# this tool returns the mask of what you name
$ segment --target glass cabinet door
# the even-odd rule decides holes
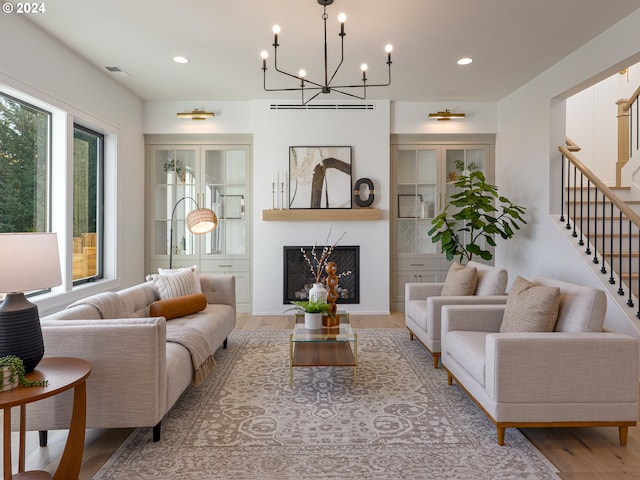
[[[398,149],[396,164],[397,202],[395,206],[397,222],[396,233],[397,253],[435,253],[435,246],[430,240],[427,233],[430,228],[431,221],[436,214],[438,193],[438,148],[407,148]]]
[[[174,257],[179,256],[197,256],[197,251],[193,236],[186,228],[185,220],[188,213],[195,208],[195,201],[197,189],[196,172],[198,152],[192,148],[172,148],[156,147],[151,150],[153,180],[152,185],[155,201],[151,203],[153,223],[151,237],[151,251],[153,255],[168,255],[172,244]]]
[[[248,242],[247,223],[245,219],[245,213],[247,197],[247,173],[248,149],[244,147],[214,146],[203,147],[204,179],[203,191],[205,204],[216,212],[219,222],[217,228],[206,236],[203,255],[243,255],[248,253]]]

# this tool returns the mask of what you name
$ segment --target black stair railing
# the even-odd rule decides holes
[[[640,285],[640,216],[578,159],[568,146],[560,146],[558,150],[562,153],[561,208],[560,221],[564,223],[567,230],[572,230],[571,236],[576,239],[579,246],[586,245],[585,254],[590,256],[593,250],[593,264],[602,263],[600,271],[603,275],[609,274],[608,282],[613,285],[619,283],[617,293],[622,296],[628,295],[627,304],[631,309],[638,304],[636,315],[640,319],[640,302],[638,302]],[[637,264],[633,265],[633,258],[637,259]]]

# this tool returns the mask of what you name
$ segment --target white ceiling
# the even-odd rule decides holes
[[[386,81],[384,44],[393,43],[392,86],[368,89],[368,98],[404,101],[492,101],[499,100],[639,7],[640,0],[337,0],[328,8],[329,67],[336,65],[339,52],[337,14],[347,13],[344,62],[339,81],[358,84],[361,76],[359,66],[363,62],[368,63],[370,84]],[[305,67],[309,79],[323,78],[322,7],[314,0],[105,0],[55,0],[46,3],[46,14],[32,14],[28,18],[102,70],[109,66],[118,66],[131,76],[109,74],[144,100],[249,100],[262,98],[287,99],[294,94],[268,93],[263,90],[260,51],[266,48],[270,53],[267,83],[271,87],[297,87],[297,81],[276,74],[273,69],[272,25],[278,23],[282,29],[279,39],[279,67],[293,73]],[[474,57],[474,63],[465,67],[458,66],[455,61],[462,56]],[[175,64],[171,58],[181,54],[192,60],[186,65]]]

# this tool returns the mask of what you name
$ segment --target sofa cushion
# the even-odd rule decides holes
[[[552,332],[557,320],[560,300],[560,291],[558,287],[539,285],[518,276],[514,282],[508,296],[500,332]]]
[[[560,287],[560,304],[557,321],[555,327],[555,331],[576,333],[581,332],[599,332],[603,330],[607,305],[606,295],[603,290],[595,288],[571,283],[540,276],[533,279],[537,284]]]
[[[462,296],[473,295],[476,289],[478,278],[478,272],[476,267],[463,266],[455,261],[451,266],[447,274],[441,294],[443,296]]]
[[[195,294],[189,295],[163,300],[156,301],[151,304],[149,310],[150,316],[164,316],[167,320],[198,312],[205,309],[207,305],[206,296],[200,292]]]
[[[508,273],[505,269],[473,261],[469,261],[466,267],[475,267],[478,272],[478,278],[475,295],[482,296],[505,295],[508,281]]]
[[[163,300],[197,293],[194,271],[188,270],[185,270],[166,275],[159,275],[153,280],[158,291],[159,298]]]
[[[476,380],[482,385],[485,386],[485,360],[486,336],[491,332],[467,331],[451,331],[447,333],[445,347],[449,356],[463,368]]]

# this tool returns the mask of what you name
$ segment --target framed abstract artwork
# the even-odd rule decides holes
[[[352,205],[351,162],[352,147],[348,146],[291,146],[289,150],[289,209],[350,209]]]

